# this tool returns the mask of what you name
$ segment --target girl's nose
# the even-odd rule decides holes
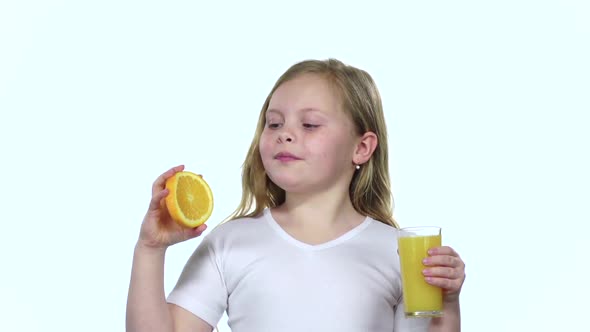
[[[278,133],[278,138],[277,140],[279,143],[290,142],[288,143],[293,142],[293,135],[287,130],[281,130],[279,134]]]

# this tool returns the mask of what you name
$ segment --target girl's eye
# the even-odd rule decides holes
[[[276,129],[279,128],[280,124],[278,123],[269,123],[268,126],[268,128],[272,129]]]
[[[304,123],[303,126],[304,127],[307,129],[311,129],[319,127],[319,125],[310,124],[308,123]]]

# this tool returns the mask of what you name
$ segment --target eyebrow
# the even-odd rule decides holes
[[[312,112],[312,111],[316,112],[320,112],[320,110],[316,108],[315,108],[307,107],[309,108],[304,108],[297,111],[304,112]],[[272,113],[270,112],[282,114],[282,113],[280,110],[276,109],[272,108],[274,109],[267,109],[266,113]]]

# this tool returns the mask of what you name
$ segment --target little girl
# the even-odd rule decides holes
[[[380,96],[372,78],[364,71],[332,59],[325,61],[305,61],[294,65],[279,78],[262,107],[256,131],[243,167],[243,194],[241,202],[229,221],[221,224],[205,237],[187,263],[175,287],[166,299],[164,292],[164,257],[168,246],[202,235],[206,225],[191,229],[182,228],[172,221],[162,201],[168,193],[164,186],[166,179],[184,168],[178,165],[155,179],[149,208],[142,224],[134,255],[127,310],[127,331],[212,331],[225,311],[228,315],[228,322],[233,332],[268,331],[278,332],[325,331],[351,332],[460,331],[459,293],[465,277],[464,263],[451,247],[433,248],[425,261],[424,277],[427,282],[444,289],[444,317],[428,319],[405,318],[396,239],[398,227],[392,215],[386,129]]]

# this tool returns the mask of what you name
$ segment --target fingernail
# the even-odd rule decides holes
[[[431,277],[426,277],[425,280],[426,282],[431,283],[433,280],[433,278]]]
[[[428,255],[429,254],[431,255],[435,253],[435,249],[429,249],[428,251]]]
[[[423,264],[426,265],[428,265],[430,263],[430,259],[428,258],[424,258],[423,260]]]
[[[429,269],[425,269],[421,272],[423,272],[423,275],[427,276],[431,275],[431,271]],[[428,277],[427,279],[429,279]]]

